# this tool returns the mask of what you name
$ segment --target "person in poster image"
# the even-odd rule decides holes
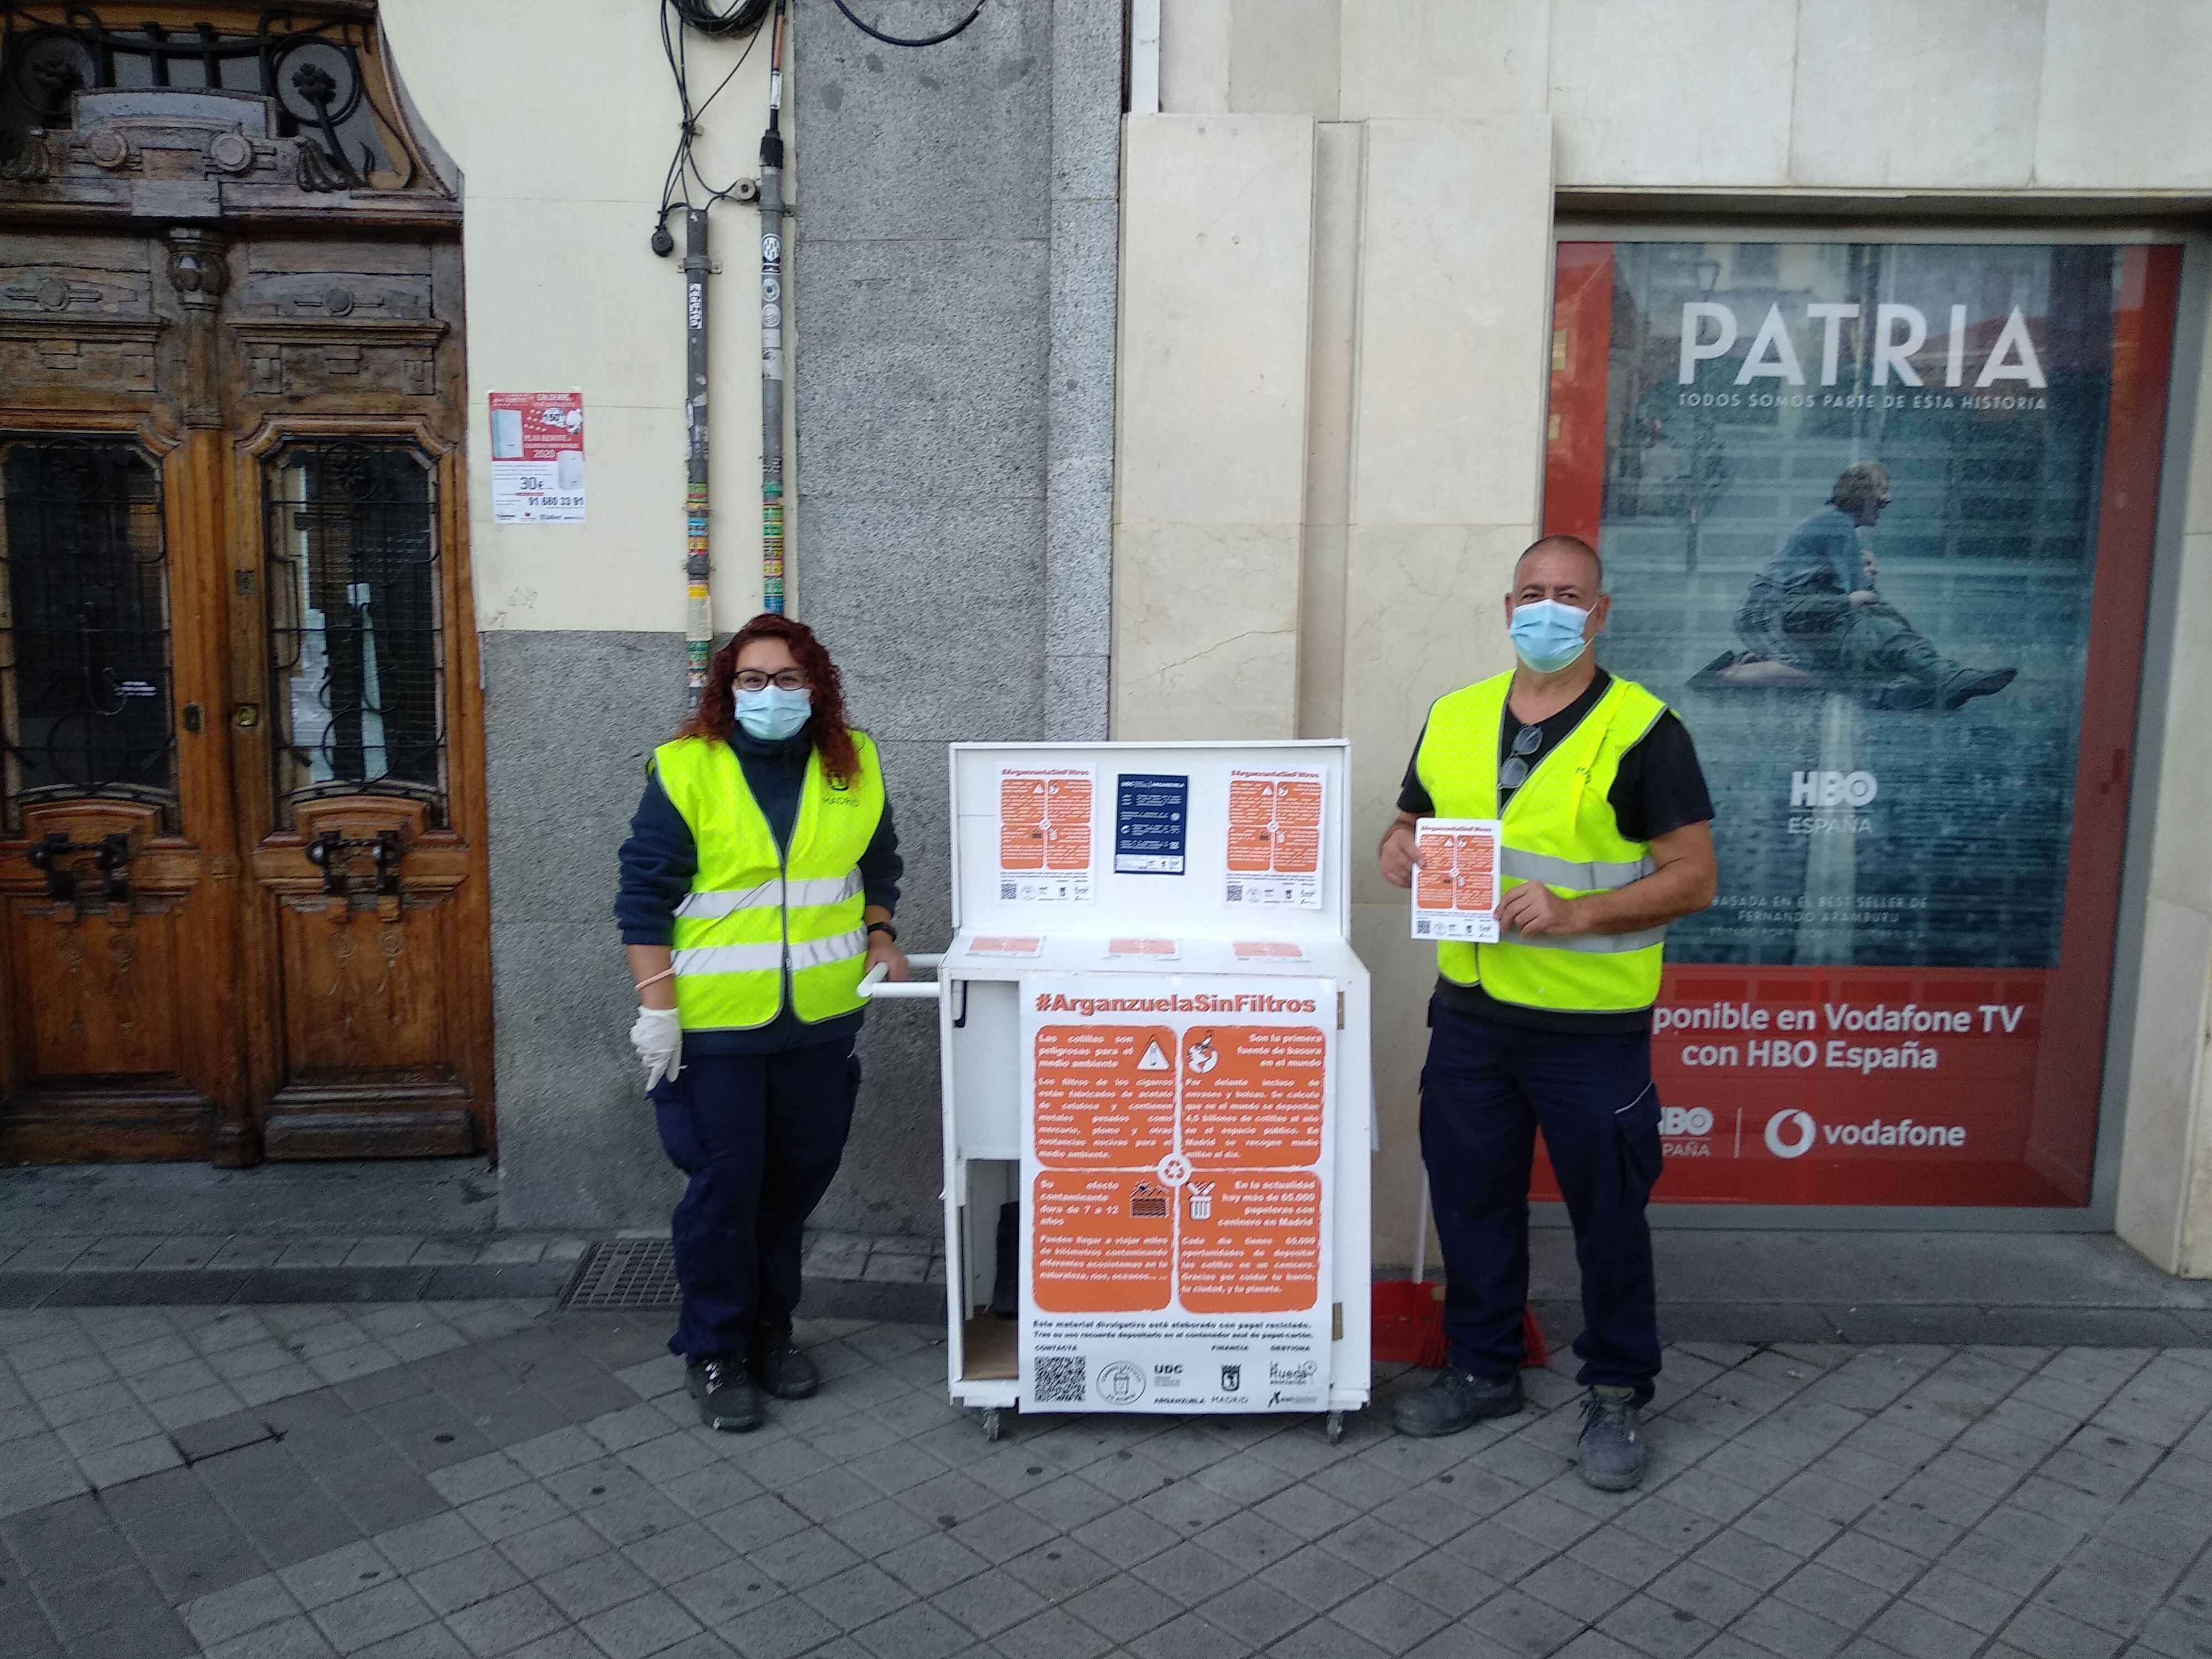
[[[809,629],[783,616],[763,614],[750,621],[712,660],[698,708],[675,739],[657,748],[621,860],[616,913],[641,1005],[631,1033],[666,1154],[689,1179],[671,1224],[682,1309],[670,1348],[686,1360],[688,1384],[708,1427],[740,1432],[762,1425],[767,1396],[804,1399],[820,1386],[817,1365],[792,1342],[792,1317],[800,1298],[801,1229],[839,1169],[860,1079],[854,1047],[866,1006],[858,989],[866,970],[880,963],[893,981],[910,977],[892,922],[903,866],[874,744],[847,724],[838,669]]]
[[[1873,526],[1891,502],[1890,473],[1880,461],[1862,461],[1845,468],[1838,477],[1828,504],[1796,527],[1765,569],[1753,580],[1737,617],[1736,629],[1748,650],[1713,665],[1708,672],[1722,684],[1835,685],[1856,689],[1875,708],[1955,709],[1973,698],[2001,692],[2014,678],[2017,669],[1965,667],[1943,654],[1875,589],[1879,567],[1873,552],[1858,547],[1856,529]]]
[[[1378,856],[1385,880],[1410,887],[1417,864],[1416,824],[1427,817],[1501,819],[1499,944],[1440,943],[1419,1128],[1447,1274],[1445,1365],[1425,1387],[1397,1398],[1393,1418],[1401,1433],[1437,1437],[1523,1409],[1522,1320],[1528,1278],[1528,1201],[1535,1132],[1540,1127],[1575,1231],[1585,1327],[1574,1343],[1587,1395],[1577,1459],[1583,1480],[1606,1491],[1634,1486],[1645,1466],[1640,1419],[1661,1364],[1646,1200],[1661,1171],[1660,1107],[1650,1073],[1650,1011],[1659,988],[1665,924],[1710,905],[1717,889],[1710,796],[1687,730],[1654,694],[1598,666],[1591,649],[1609,613],[1600,556],[1578,538],[1550,535],[1522,553],[1504,605],[1518,667],[1442,697],[1431,708]]]

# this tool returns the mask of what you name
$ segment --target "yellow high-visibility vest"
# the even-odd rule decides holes
[[[698,860],[690,893],[677,908],[672,951],[677,1004],[684,1030],[753,1028],[769,1024],[781,1011],[787,971],[793,1009],[801,1021],[817,1024],[865,1006],[858,992],[866,956],[863,890],[857,864],[882,818],[885,797],[877,751],[866,734],[854,731],[857,775],[841,785],[826,777],[818,750],[811,754],[787,849],[780,853],[773,833],[746,783],[738,757],[727,741],[681,738],[654,750],[652,769],[692,833]]]
[[[1557,746],[1543,753],[1501,816],[1499,894],[1530,880],[1569,897],[1614,890],[1652,872],[1648,844],[1623,837],[1608,799],[1622,757],[1667,710],[1663,702],[1641,686],[1617,676],[1596,704]],[[1453,983],[1481,988],[1498,1000],[1532,1007],[1574,1012],[1623,1012],[1649,1007],[1659,994],[1664,927],[1632,933],[1522,937],[1511,929],[1498,945],[1443,940],[1437,946],[1439,972]],[[1497,818],[1501,724],[1513,676],[1509,672],[1449,694],[1433,705],[1416,760],[1417,773],[1441,817]]]

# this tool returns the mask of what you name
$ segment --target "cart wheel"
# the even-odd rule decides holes
[[[984,1436],[988,1442],[998,1442],[1001,1434],[1001,1412],[999,1407],[985,1408],[982,1413],[982,1423]]]
[[[1344,1430],[1344,1413],[1340,1411],[1330,1411],[1326,1416],[1325,1434],[1328,1443],[1334,1445],[1340,1442]]]

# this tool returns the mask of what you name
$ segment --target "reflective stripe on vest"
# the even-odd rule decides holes
[[[828,780],[818,752],[811,755],[788,845],[781,851],[744,780],[737,754],[727,743],[683,738],[655,750],[653,769],[693,835],[698,860],[691,892],[677,906],[672,957],[678,1006],[684,1030],[750,1029],[770,1023],[788,1000],[799,1019],[816,1024],[864,1006],[857,988],[866,964],[865,900],[856,864],[884,815],[884,790],[877,750],[864,733],[854,732],[857,773],[841,786]]]
[[[690,893],[678,904],[674,914],[680,917],[720,917],[746,908],[775,908],[787,903],[798,906],[836,903],[860,894],[862,890],[857,868],[843,878],[786,882],[780,879],[741,890]]]
[[[1664,702],[1632,682],[1616,678],[1590,712],[1563,739],[1544,752],[1502,815],[1499,872],[1502,889],[1535,880],[1569,897],[1617,890],[1653,872],[1648,845],[1622,836],[1607,799],[1622,757],[1665,711]],[[1439,972],[1457,984],[1478,985],[1499,1000],[1564,1012],[1616,1012],[1647,1007],[1656,999],[1663,951],[1664,927],[1619,934],[1524,936],[1510,928],[1496,945],[1445,940],[1438,945]],[[1502,721],[1512,678],[1510,672],[1449,695],[1433,706],[1415,766],[1440,817],[1498,818],[1497,776]]]

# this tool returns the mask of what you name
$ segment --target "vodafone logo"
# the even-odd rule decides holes
[[[1936,1148],[1961,1149],[1967,1146],[1968,1133],[1964,1126],[1918,1123],[1910,1118],[1890,1121],[1877,1118],[1869,1123],[1821,1126],[1805,1110],[1787,1108],[1769,1118],[1765,1129],[1765,1146],[1776,1158],[1786,1160],[1800,1158],[1811,1150],[1817,1139],[1825,1139],[1831,1146]]]
[[[1765,1139],[1768,1150],[1778,1158],[1793,1159],[1803,1155],[1811,1149],[1817,1137],[1817,1125],[1809,1114],[1801,1109],[1790,1109],[1778,1113],[1769,1119],[1765,1130]]]

